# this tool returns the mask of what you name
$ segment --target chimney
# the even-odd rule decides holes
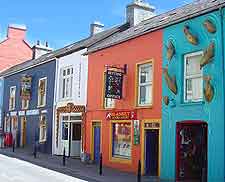
[[[96,21],[90,25],[90,32],[92,37],[93,35],[103,31],[104,29],[104,24],[102,24],[99,22]]]
[[[126,20],[129,24],[130,22],[130,26],[134,26],[145,20],[150,18],[154,16],[155,16],[155,7],[150,5],[151,4],[143,2],[143,0],[134,0],[133,3],[127,5],[126,10]]]
[[[7,38],[10,39],[25,40],[26,33],[26,29],[27,30],[25,25],[10,24],[8,27]]]
[[[45,43],[45,45],[42,45],[38,39],[36,46],[35,44],[32,49],[33,49],[33,59],[36,59],[41,56],[52,51],[53,49],[48,46],[48,42]]]

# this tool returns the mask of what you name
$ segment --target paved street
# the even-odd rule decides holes
[[[30,163],[13,158],[2,155],[0,155],[0,178],[2,182],[42,182],[46,181],[51,182],[88,182],[83,180],[82,180],[69,176],[60,173],[47,169],[34,165]]]

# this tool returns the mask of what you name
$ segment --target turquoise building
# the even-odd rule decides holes
[[[225,40],[224,36],[225,30],[225,11],[219,7],[218,10],[192,18],[165,28],[163,35],[164,46],[163,53],[163,90],[162,94],[163,98],[162,109],[162,148],[161,171],[161,178],[170,179],[189,180],[193,180],[224,181],[224,114],[224,56],[224,44]]]

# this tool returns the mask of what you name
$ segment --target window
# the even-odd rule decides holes
[[[22,109],[28,109],[29,105],[29,100],[28,99],[24,100],[26,99],[22,99]]]
[[[10,91],[9,106],[9,110],[14,110],[15,109],[16,95],[16,86],[12,86],[14,87],[10,87]]]
[[[45,115],[41,115],[40,118],[40,126],[39,130],[40,128],[39,133],[39,143],[42,143],[47,141],[47,123],[46,116]]]
[[[103,90],[104,94],[103,93],[104,97],[103,100],[104,98],[104,108],[107,109],[115,108],[115,99],[110,98],[106,98],[105,95],[105,91],[106,77],[106,73],[104,73],[104,92]]]
[[[138,106],[148,106],[152,104],[152,76],[153,78],[152,64],[150,63],[146,63],[148,64],[142,64],[138,66]]]
[[[46,78],[42,78],[39,80],[38,89],[38,106],[41,107],[45,106],[46,102],[46,98],[47,84],[47,78],[45,77]]]
[[[61,81],[61,96],[62,99],[67,99],[72,97],[73,81],[73,68],[69,67],[71,68],[65,68],[61,69],[61,73],[60,77],[62,78]]]
[[[112,126],[112,137],[113,141],[112,142],[112,156],[117,158],[130,159],[131,157],[131,144],[132,146],[131,139],[131,123],[129,122],[125,123],[126,122],[122,123],[113,123]]]
[[[4,132],[10,132],[10,117],[5,117],[4,130]]]
[[[201,69],[200,68],[200,61],[202,56],[202,52],[198,52],[196,53],[188,54],[184,56],[184,101],[187,102],[197,102],[202,100],[203,96],[203,73]]]

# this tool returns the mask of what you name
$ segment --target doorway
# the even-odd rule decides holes
[[[159,129],[146,129],[145,132],[145,175],[154,176],[158,176],[159,162]]]
[[[199,180],[203,181],[207,181],[207,140],[208,130],[207,123],[200,121],[183,121],[185,122],[180,122],[176,124],[176,176],[177,180],[188,180],[195,181],[193,180],[199,181]]]
[[[21,129],[20,142],[20,146],[23,147],[26,145],[26,127],[27,129],[26,123],[27,125],[26,117],[21,117]]]
[[[97,163],[98,164],[100,160],[100,153],[101,137],[101,128],[100,123],[94,123],[93,126],[93,147],[94,159],[95,163]]]

